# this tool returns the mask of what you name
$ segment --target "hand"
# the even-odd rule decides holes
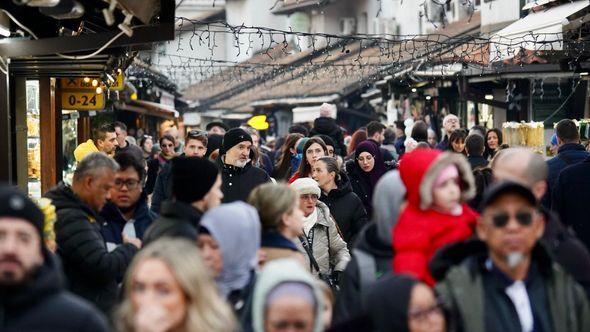
[[[169,317],[170,317],[166,311],[162,306],[153,304],[151,305],[142,305],[138,310],[136,314],[134,319],[135,331],[148,332],[162,332],[169,331],[172,327],[172,322]]]
[[[143,248],[142,247],[142,241],[137,238],[133,238],[126,236],[128,235],[123,234],[123,243],[127,244],[128,243],[129,243],[135,246],[139,249]]]

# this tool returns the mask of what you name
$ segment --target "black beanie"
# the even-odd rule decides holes
[[[179,156],[171,160],[172,190],[173,196],[179,201],[187,203],[191,203],[202,199],[210,190],[216,181],[219,171],[215,164],[205,158],[197,157],[193,157]]]
[[[222,147],[222,151],[220,151],[220,155],[224,155],[228,150],[242,142],[247,141],[253,143],[251,136],[244,130],[240,128],[234,128],[226,132],[223,139]]]
[[[45,217],[43,213],[40,209],[30,198],[17,188],[15,187],[4,185],[0,185],[0,218],[5,217],[10,217],[22,219],[30,222],[38,232],[42,244],[44,239],[43,235],[44,221]]]

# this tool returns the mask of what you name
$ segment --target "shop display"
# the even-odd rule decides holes
[[[37,198],[41,196],[41,187],[40,183],[41,177],[41,153],[40,130],[39,97],[39,86],[38,81],[26,81],[27,115],[26,121],[27,125],[27,149],[28,171],[28,191],[30,196]]]
[[[544,139],[544,126],[543,122],[507,122],[502,125],[502,127],[504,142],[511,147],[525,147],[532,148],[542,153],[545,144]]]

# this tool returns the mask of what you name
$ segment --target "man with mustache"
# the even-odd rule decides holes
[[[483,211],[475,230],[481,241],[472,246],[468,258],[448,272],[444,280],[437,285],[436,289],[451,316],[451,331],[479,331],[483,332],[500,331],[515,332],[528,331],[590,331],[590,309],[587,298],[581,286],[554,261],[540,242],[545,228],[545,224],[538,209],[538,201],[532,192],[524,186],[515,182],[500,182],[491,186],[484,196],[482,203]]]
[[[239,200],[243,201],[247,201],[249,195],[252,190],[259,185],[270,181],[268,174],[262,169],[252,165],[252,160],[254,156],[254,152],[252,149],[253,141],[251,136],[244,130],[240,128],[233,128],[224,135],[219,157],[217,161],[222,174],[222,191],[224,195],[223,203],[227,203]]]
[[[2,315],[0,321],[0,330],[5,331],[108,331],[106,320],[91,304],[65,290],[63,276],[56,258],[46,247],[43,240],[44,214],[27,196],[12,187],[0,186],[0,311]]]

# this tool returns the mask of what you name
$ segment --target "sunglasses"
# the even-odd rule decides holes
[[[508,213],[497,213],[492,216],[492,221],[493,225],[497,228],[502,228],[506,226],[509,222],[511,217]],[[533,220],[533,214],[530,212],[518,212],[514,217],[519,225],[527,227],[531,225]]]

